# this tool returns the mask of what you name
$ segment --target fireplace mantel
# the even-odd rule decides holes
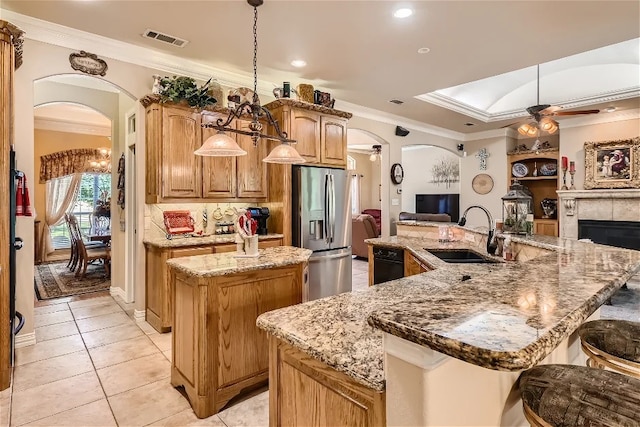
[[[610,189],[608,190],[561,190],[557,191],[559,199],[558,210],[560,217],[560,237],[578,239],[578,220],[636,221],[640,222],[640,189]]]

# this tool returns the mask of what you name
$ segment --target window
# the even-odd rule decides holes
[[[90,234],[92,230],[91,223],[92,215],[100,201],[109,201],[111,196],[111,174],[83,174],[80,186],[79,193],[71,211],[77,218],[80,227],[83,234]],[[56,249],[70,248],[70,238],[68,229],[64,220],[62,223],[51,228],[51,234],[55,250]]]

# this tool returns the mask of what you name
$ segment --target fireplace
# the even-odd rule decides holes
[[[640,250],[640,189],[613,189],[609,190],[558,190],[558,212],[560,223],[560,237],[572,239],[587,238],[595,242]]]
[[[578,220],[578,239],[590,239],[595,243],[599,243],[614,246],[630,249],[640,250],[640,222],[630,221],[585,220]]]

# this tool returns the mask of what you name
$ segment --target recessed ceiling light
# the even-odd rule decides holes
[[[408,8],[401,8],[394,11],[393,16],[397,18],[406,18],[412,15],[413,14],[413,10]]]
[[[291,61],[291,65],[297,68],[305,67],[307,65],[306,61],[298,59]]]
[[[616,107],[612,106],[610,107],[608,107],[604,109],[605,112],[610,113],[616,111]]]
[[[430,48],[426,47],[421,47],[423,48],[420,48],[416,51],[420,54],[425,54],[430,52]]]

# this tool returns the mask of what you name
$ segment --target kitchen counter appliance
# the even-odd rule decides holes
[[[267,220],[270,215],[269,209],[266,207],[248,207],[247,210],[251,215],[251,217],[257,220],[258,224],[257,235],[268,235]]]

